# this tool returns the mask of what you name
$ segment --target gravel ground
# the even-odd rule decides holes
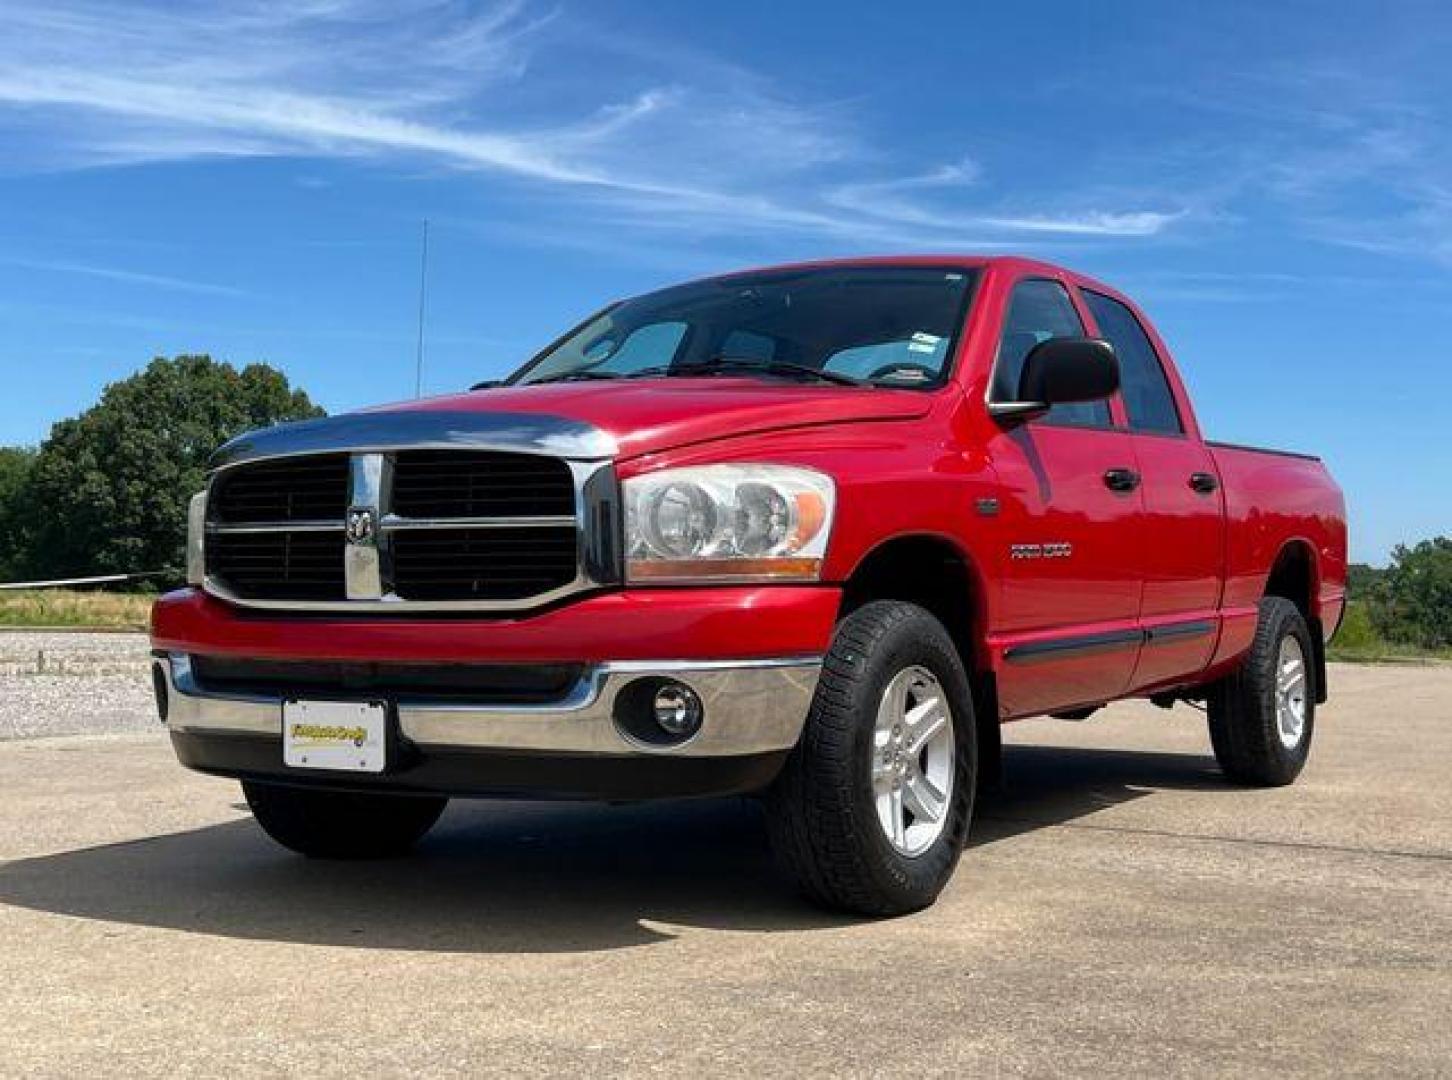
[[[148,674],[149,646],[145,634],[40,632],[0,630],[0,740],[65,735],[158,731]]]

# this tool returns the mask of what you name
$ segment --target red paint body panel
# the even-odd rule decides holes
[[[840,603],[840,590],[826,586],[686,588],[598,594],[544,613],[516,619],[308,618],[242,613],[194,588],[163,595],[153,608],[151,633],[154,648],[203,654],[282,659],[464,663],[515,662],[520,663],[722,659],[817,655],[826,650]]]
[[[590,423],[614,437],[622,457],[748,434],[862,420],[908,420],[926,415],[933,403],[927,395],[906,390],[890,390],[865,394],[851,387],[806,385],[788,389],[756,379],[716,377],[706,382],[661,378],[636,380],[612,386],[606,394],[598,384],[568,383],[501,389],[425,399],[383,407],[387,411],[452,410],[552,414]]]
[[[838,506],[820,587],[639,588],[589,596],[537,614],[495,619],[315,618],[244,614],[192,590],[170,594],[155,606],[153,638],[157,648],[271,657],[353,659],[569,661],[744,658],[824,652],[829,644],[845,584],[868,556],[899,537],[933,537],[956,552],[970,573],[974,668],[995,674],[1004,719],[1094,704],[1124,695],[1202,683],[1231,669],[1248,647],[1270,570],[1288,545],[1301,545],[1314,571],[1308,612],[1329,636],[1345,603],[1346,529],[1343,496],[1318,460],[1207,444],[1166,346],[1134,304],[1114,289],[1054,266],[1018,258],[921,257],[863,262],[976,268],[979,277],[946,385],[927,391],[821,386],[740,378],[639,380],[496,389],[387,406],[385,410],[467,410],[549,414],[591,423],[615,438],[620,477],[666,467],[724,461],[802,464],[830,474],[838,486]],[[1186,429],[1180,438],[1131,434],[1119,396],[1111,400],[1112,430],[1057,427],[1036,421],[1007,427],[989,416],[985,401],[1012,286],[1026,277],[1055,279],[1068,288],[1089,334],[1098,331],[1077,290],[1088,287],[1125,303],[1139,318],[1161,359]],[[1137,469],[1144,484],[1129,495],[1107,490],[1101,474],[1118,466]],[[1012,547],[1069,544],[1068,558],[1015,559]],[[1051,647],[1106,635],[1125,642],[1084,654]],[[1185,486],[1190,472],[1212,472],[1220,489],[1207,497]],[[1189,623],[1195,634],[1145,634]]]

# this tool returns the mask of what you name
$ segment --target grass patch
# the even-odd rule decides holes
[[[1364,601],[1350,601],[1341,626],[1326,654],[1330,660],[1355,662],[1373,662],[1405,660],[1452,659],[1452,649],[1425,649],[1410,645],[1388,641],[1375,629]]]
[[[148,627],[149,611],[155,596],[144,594],[48,589],[44,590],[0,590],[0,627],[50,627],[144,630]]]

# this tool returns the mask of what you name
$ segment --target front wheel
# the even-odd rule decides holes
[[[344,792],[242,781],[244,796],[257,822],[275,842],[311,858],[348,859],[384,858],[404,854],[434,825],[449,801],[441,797]]]
[[[769,826],[777,855],[809,896],[826,907],[882,917],[916,911],[932,903],[950,878],[967,837],[976,781],[976,728],[968,678],[945,628],[925,609],[905,602],[882,601],[865,604],[838,626],[801,739],[771,793]]]
[[[1240,668],[1213,686],[1208,698],[1208,723],[1214,753],[1226,777],[1234,782],[1263,786],[1280,786],[1292,783],[1304,767],[1312,741],[1316,696],[1314,650],[1310,630],[1296,605],[1280,597],[1267,597],[1261,601],[1255,639]]]

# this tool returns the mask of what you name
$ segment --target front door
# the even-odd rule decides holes
[[[992,439],[989,451],[1003,488],[1000,515],[1005,550],[999,552],[1000,596],[991,639],[1002,716],[1011,717],[1101,703],[1126,692],[1140,652],[1139,610],[1142,578],[1136,534],[1143,513],[1132,437],[1114,424],[1117,403],[1102,401],[1057,406],[1044,418],[1007,427]],[[1034,345],[1051,337],[1084,335],[1084,323],[1064,284],[1045,277],[1018,281],[1010,295],[990,391],[993,400],[1014,400],[1023,359]]]

